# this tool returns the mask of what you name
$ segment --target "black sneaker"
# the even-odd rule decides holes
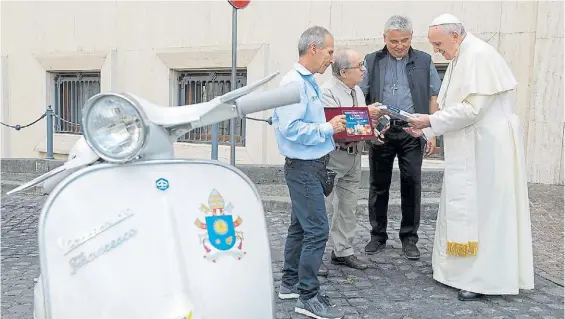
[[[416,245],[416,240],[412,238],[408,238],[402,241],[402,247],[404,254],[406,258],[412,260],[416,260],[420,258],[420,252]]]
[[[365,247],[365,252],[370,253],[376,253],[382,250],[386,247],[386,240],[385,242],[381,242],[375,239],[372,239]]]

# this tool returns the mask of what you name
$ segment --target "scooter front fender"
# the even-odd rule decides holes
[[[104,164],[84,168],[64,180],[55,188],[46,201],[39,220],[39,245],[41,268],[41,284],[44,306],[35,305],[35,311],[44,313],[46,319],[161,318],[168,319],[185,318],[192,312],[192,318],[230,318],[267,319],[274,318],[275,306],[269,242],[262,203],[257,191],[251,181],[236,168],[214,161],[169,160],[141,162],[126,165]]]

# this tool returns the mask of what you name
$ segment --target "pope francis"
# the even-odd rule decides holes
[[[432,262],[434,279],[444,284],[460,289],[458,296],[459,300],[474,300],[484,295],[518,294],[520,289],[534,289],[534,277],[531,229],[523,137],[519,120],[514,111],[511,94],[517,84],[512,72],[502,57],[492,46],[467,32],[460,21],[452,15],[444,14],[435,19],[429,27],[428,38],[434,49],[450,61],[438,97],[439,110],[431,115],[416,115],[406,131],[416,136],[423,134],[427,137],[444,135],[445,171],[435,236]]]

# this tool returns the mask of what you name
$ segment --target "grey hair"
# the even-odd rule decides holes
[[[298,43],[298,50],[299,56],[304,56],[306,53],[310,45],[314,45],[319,48],[324,48],[324,42],[326,34],[333,37],[331,33],[325,28],[320,26],[313,26],[304,31],[300,37]]]
[[[398,30],[398,31],[411,33],[413,32],[412,23],[410,19],[408,17],[399,15],[394,15],[387,20],[385,24],[384,31],[384,35],[386,35],[389,31],[394,30]]]
[[[351,67],[350,57],[352,52],[350,49],[346,48],[345,49],[341,49],[336,51],[334,54],[334,61],[332,65],[332,74],[335,76],[340,76],[340,71]]]
[[[446,24],[440,25],[438,26],[441,31],[446,34],[456,33],[460,35],[461,37],[465,37],[466,35],[466,31],[462,23],[452,23],[450,24]]]

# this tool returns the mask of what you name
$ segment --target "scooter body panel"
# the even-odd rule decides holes
[[[192,312],[192,318],[274,318],[275,307],[269,241],[262,202],[252,182],[236,168],[214,161],[167,160],[142,162],[125,165],[103,164],[82,169],[61,182],[49,196],[41,213],[39,224],[39,244],[41,267],[41,287],[46,319],[161,318],[185,318]],[[35,312],[41,311],[41,305],[35,305]]]

